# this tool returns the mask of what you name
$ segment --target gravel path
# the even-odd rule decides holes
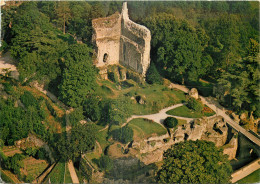
[[[68,167],[71,177],[73,183],[79,183],[79,180],[76,173],[73,163],[70,159],[69,161],[68,163]]]
[[[179,107],[184,105],[183,102],[182,104],[178,104],[167,107],[159,111],[159,113],[147,115],[132,115],[129,119],[128,117],[127,122],[122,125],[122,127],[126,125],[129,122],[134,119],[138,118],[142,118],[151,120],[163,126],[163,121],[168,117],[174,117],[180,119],[186,120],[188,122],[192,121],[197,118],[189,118],[176,116],[170,115],[169,116],[166,112],[168,111]]]

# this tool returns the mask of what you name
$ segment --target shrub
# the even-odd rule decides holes
[[[187,101],[187,107],[195,111],[200,112],[203,110],[203,104],[194,98],[190,97],[189,97]]]
[[[75,108],[73,112],[72,112],[68,115],[69,123],[71,126],[74,126],[78,124],[80,120],[84,119],[83,112],[83,108],[81,107],[77,107],[79,108]]]
[[[158,72],[155,65],[152,62],[148,70],[147,69],[146,78],[147,83],[152,84],[162,84],[163,82],[162,78]]]
[[[98,96],[94,95],[91,95],[87,97],[83,104],[84,117],[85,115],[86,117],[91,119],[93,121],[98,121],[101,117],[101,111],[100,98]]]
[[[21,100],[21,101],[25,106],[27,108],[30,106],[38,107],[38,103],[36,99],[32,94],[31,92],[27,91],[25,91],[23,95],[22,94],[20,98]]]
[[[114,140],[116,140],[122,142],[124,144],[129,142],[133,140],[133,132],[132,128],[128,127],[129,126],[124,126],[124,127],[117,129],[113,130],[111,133],[112,136]]]
[[[113,167],[113,161],[108,157],[110,156],[103,155],[98,161],[98,165],[101,170],[102,168],[102,170],[107,172],[111,170]]]
[[[178,120],[176,118],[172,117],[167,117],[164,121],[164,125],[168,128],[175,128],[178,124]]]

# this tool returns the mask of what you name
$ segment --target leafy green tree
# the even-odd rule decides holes
[[[113,168],[113,162],[110,158],[110,157],[106,155],[102,155],[98,161],[98,165],[100,169],[101,168],[103,171],[108,172]]]
[[[96,138],[97,131],[96,126],[95,124],[86,124],[82,125],[80,124],[75,126],[74,126],[66,136],[66,134],[62,134],[56,144],[57,149],[62,159],[66,161],[70,159],[74,159],[78,157],[82,154],[86,152],[94,149]]]
[[[89,118],[93,121],[98,121],[101,117],[102,112],[100,111],[102,111],[101,102],[100,102],[101,100],[97,95],[93,94],[88,96],[87,97],[85,101],[84,100],[83,107],[84,115]]]
[[[124,126],[124,127],[117,129],[113,130],[110,134],[112,135],[113,139],[121,142],[125,144],[133,140],[133,132],[132,128],[128,127],[129,126]]]
[[[25,91],[23,95],[22,94],[20,98],[21,100],[21,101],[25,106],[27,108],[30,106],[38,107],[39,105],[38,101],[36,99],[32,94],[31,92],[27,91]]]
[[[80,123],[80,121],[84,119],[83,110],[83,109],[80,105],[80,107],[74,109],[68,116],[69,123],[71,126],[75,126]]]
[[[151,46],[152,46],[151,50],[153,54],[152,57],[159,69],[160,67],[162,72],[163,72],[165,76],[172,80],[184,83],[185,80],[192,81],[196,81],[201,75],[205,74],[205,70],[201,69],[205,66],[202,66],[201,60],[203,53],[204,48],[206,44],[206,40],[200,40],[203,31],[196,32],[195,28],[188,24],[188,22],[176,20],[172,15],[164,13],[148,18],[143,23],[151,30],[152,36]]]
[[[126,120],[132,113],[131,105],[131,101],[129,98],[123,97],[122,98],[114,99],[102,99],[101,103],[100,101],[101,117],[99,123],[105,125],[107,124],[114,125],[112,124],[117,125],[123,124]]]
[[[177,126],[178,124],[178,120],[176,118],[172,117],[167,117],[164,121],[164,125],[168,128],[173,128]]]
[[[175,144],[163,154],[164,158],[162,168],[158,172],[156,178],[159,183],[229,183],[231,178],[232,168],[228,160],[228,156],[223,154],[223,150],[215,146],[213,142],[211,142],[196,140],[198,141],[187,141]]]
[[[66,29],[66,24],[70,23],[69,22],[70,17],[71,19],[71,10],[69,6],[69,2],[65,1],[61,1],[63,2],[57,2],[55,9],[55,11],[57,19],[55,21],[60,29],[63,30],[63,34],[65,34],[66,30],[65,27]]]
[[[61,83],[59,87],[60,93],[60,97],[66,104],[71,106],[76,107],[82,104],[87,95],[93,93],[96,87],[96,71],[92,63],[91,50],[87,45],[83,44],[74,44],[65,52],[64,59],[64,69]]]
[[[187,107],[195,111],[200,112],[203,110],[203,104],[199,101],[192,97],[189,97],[187,101]]]
[[[147,83],[152,84],[162,84],[163,81],[162,78],[158,72],[155,65],[152,62],[151,64],[147,71],[146,75],[146,79]]]

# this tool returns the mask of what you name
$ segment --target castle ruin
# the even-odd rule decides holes
[[[135,23],[129,19],[128,11],[126,2],[124,2],[121,14],[117,12],[109,17],[101,18],[96,19],[92,20],[92,24],[94,31],[93,38],[96,48],[96,57],[94,63],[98,67],[106,67],[107,65],[120,64],[137,72],[145,76],[147,70],[150,64],[150,48],[151,34],[149,30],[144,26]]]

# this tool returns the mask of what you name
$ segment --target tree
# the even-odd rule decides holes
[[[190,81],[195,81],[206,72],[203,68],[201,60],[203,53],[204,48],[207,44],[207,39],[199,39],[205,37],[205,32],[201,31],[196,31],[188,22],[176,20],[172,15],[163,13],[149,18],[145,19],[144,23],[151,31],[152,36],[151,47],[151,51],[153,60],[162,73],[168,78],[175,81],[183,83],[187,80]]]
[[[114,140],[116,140],[122,142],[124,144],[125,144],[133,140],[133,132],[132,128],[128,127],[129,126],[124,126],[124,127],[117,129],[113,130],[111,133],[112,136]]]
[[[167,117],[164,121],[164,125],[168,128],[173,128],[177,126],[178,124],[178,120],[176,118],[172,117]]]
[[[56,144],[57,149],[62,159],[66,161],[70,159],[74,159],[78,157],[82,154],[86,152],[94,149],[96,138],[97,131],[96,126],[95,124],[85,124],[83,125],[79,124],[75,126],[66,134],[62,134]]]
[[[93,121],[98,121],[101,117],[102,112],[101,111],[101,106],[100,102],[101,100],[97,95],[93,94],[88,96],[87,97],[85,101],[84,100],[83,107],[84,115],[89,118]]]
[[[203,104],[199,101],[192,97],[189,97],[187,101],[187,107],[195,111],[200,112],[203,110]]]
[[[158,72],[155,65],[153,64],[155,63],[151,63],[151,64],[147,71],[146,75],[146,79],[147,83],[152,84],[162,84],[163,81],[162,78]]]
[[[68,116],[69,123],[71,126],[75,126],[80,123],[80,121],[84,119],[83,113],[83,109],[80,105],[80,107],[73,109],[75,110],[71,112]]]
[[[110,157],[106,155],[102,155],[98,161],[98,165],[100,169],[101,168],[103,171],[108,172],[113,168],[113,161],[109,158]]]
[[[111,124],[118,125],[123,124],[126,120],[131,114],[132,109],[131,108],[131,102],[129,98],[118,98],[120,99],[106,100],[104,103],[104,105],[102,109],[101,122],[103,124],[108,124],[113,125]]]
[[[223,73],[218,81],[218,85],[223,86],[225,93],[230,95],[230,98],[226,99],[231,102],[233,109],[240,113],[245,110],[258,116],[259,112],[259,102],[260,98],[259,91],[259,77],[260,73],[259,68],[259,63],[258,44],[255,40],[250,40],[250,46],[247,51],[247,56],[233,65],[233,67],[229,69],[229,71]],[[218,95],[224,98],[224,93]]]
[[[69,2],[66,1],[62,2],[57,2],[57,5],[55,9],[56,14],[57,18],[56,22],[57,22],[59,28],[60,26],[62,31],[63,29],[63,34],[65,34],[66,30],[65,31],[66,25],[67,23],[68,25],[68,22],[71,16],[71,10],[69,6]]]
[[[74,44],[65,52],[64,61],[64,66],[61,84],[59,85],[60,95],[61,100],[72,107],[76,107],[82,104],[86,96],[94,92],[96,87],[96,71],[92,63],[91,50],[87,45],[83,44]]]
[[[231,178],[232,168],[228,160],[228,156],[223,154],[223,150],[215,146],[213,142],[211,142],[196,140],[198,141],[187,141],[175,144],[163,154],[164,158],[162,168],[158,172],[156,178],[159,183],[229,183]]]

